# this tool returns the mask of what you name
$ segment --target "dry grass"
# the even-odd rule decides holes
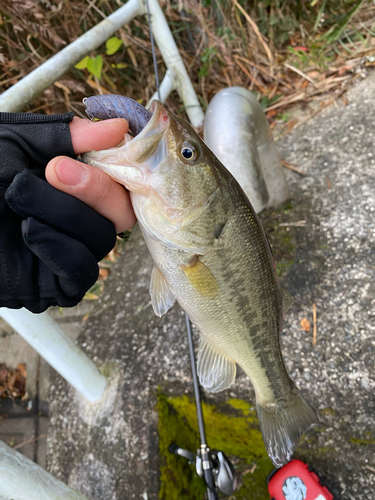
[[[260,0],[256,1],[236,0],[162,0],[161,4],[199,98],[204,108],[216,92],[224,87],[238,85],[256,92],[272,124],[276,119],[288,121],[287,108],[298,103],[316,112],[339,97],[345,99],[345,92],[356,78],[360,77],[375,65],[375,6],[373,2],[354,0],[283,0]],[[0,45],[1,91],[5,90],[119,7],[121,1],[25,0],[12,0],[1,5]],[[138,18],[115,34],[124,42],[114,55],[107,55],[105,45],[92,53],[91,57],[102,56],[103,64],[100,80],[87,70],[73,69],[28,106],[27,110],[48,113],[70,110],[83,115],[82,97],[104,92],[124,94],[146,103],[155,90],[155,82],[147,22],[145,18]],[[176,94],[168,100],[168,107],[177,113],[183,114],[183,108]],[[159,76],[163,77],[166,69],[158,52]]]

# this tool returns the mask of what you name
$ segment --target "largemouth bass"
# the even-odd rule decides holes
[[[283,311],[290,297],[280,286],[276,273],[271,251],[264,231],[249,201],[238,183],[214,155],[188,123],[169,114],[158,100],[152,102],[146,125],[134,139],[126,138],[122,146],[103,151],[93,151],[82,156],[84,161],[106,172],[130,191],[133,206],[143,234],[155,264],[151,274],[150,291],[153,309],[158,316],[165,314],[176,299],[201,333],[197,364],[200,382],[207,391],[218,392],[228,388],[235,380],[237,363],[245,371],[255,389],[257,410],[262,434],[269,455],[277,468],[289,461],[301,435],[319,420],[286,372],[279,345],[279,334],[282,327]],[[99,96],[106,105],[111,107],[111,97]],[[121,110],[117,116],[128,117]],[[93,116],[92,105],[87,101]]]

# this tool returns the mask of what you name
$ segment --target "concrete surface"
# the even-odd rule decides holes
[[[304,177],[288,171],[287,175],[292,197],[289,228],[295,242],[294,261],[283,281],[285,286],[299,301],[287,313],[282,334],[282,349],[288,371],[319,414],[322,425],[308,434],[297,450],[296,456],[310,463],[323,474],[337,500],[370,500],[375,494],[375,376],[374,372],[375,342],[375,74],[355,87],[349,94],[349,105],[331,107],[279,141],[277,145],[283,159],[296,164],[308,174]],[[177,305],[164,318],[156,318],[151,308],[148,288],[152,263],[140,234],[136,229],[107,281],[100,301],[90,304],[92,313],[81,329],[77,340],[91,358],[109,375],[110,383],[105,397],[99,405],[88,405],[58,376],[50,390],[50,420],[48,432],[48,469],[55,475],[93,500],[158,499],[158,444],[156,398],[158,386],[174,394],[192,393],[184,317]],[[254,394],[245,376],[241,372],[233,387],[215,397],[204,396],[213,401],[235,396],[254,402]],[[312,304],[317,309],[317,345],[312,347],[312,333],[301,329],[300,320],[306,318],[313,323]],[[62,316],[75,314],[74,309]]]

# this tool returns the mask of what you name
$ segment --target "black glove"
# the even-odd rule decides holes
[[[52,187],[45,181],[45,167],[53,157],[61,155],[76,158],[70,136],[69,123],[73,118],[73,113],[47,116],[29,113],[0,113],[0,307],[18,308],[25,307],[33,312],[41,312],[52,305],[67,307],[75,306],[98,278],[98,263],[113,247],[116,240],[115,228],[111,222],[77,199]]]

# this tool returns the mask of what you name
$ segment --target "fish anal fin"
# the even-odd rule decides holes
[[[194,256],[187,265],[182,265],[180,266],[183,271],[188,279],[190,283],[197,292],[204,297],[213,298],[217,295],[219,289],[218,284],[214,276],[207,266],[203,263],[201,261],[198,256]]]
[[[155,314],[160,317],[166,313],[173,305],[175,301],[175,297],[170,288],[165,278],[159,269],[154,265],[151,275],[150,289],[151,301]]]
[[[281,288],[283,303],[283,310],[284,314],[296,301],[296,300],[285,288]]]
[[[228,357],[221,354],[214,348],[210,344],[204,337],[202,337],[198,354],[197,371],[200,382],[204,389],[210,392],[219,392],[229,387],[234,382],[236,374],[236,363]]]

